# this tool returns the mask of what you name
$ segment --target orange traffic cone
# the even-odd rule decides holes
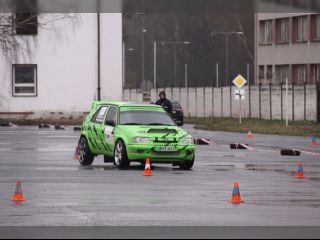
[[[25,199],[23,194],[22,189],[21,181],[19,179],[16,183],[16,187],[15,192],[11,200],[14,202],[23,202],[27,200]]]
[[[253,135],[251,131],[249,131],[247,137],[249,139],[253,139]]]
[[[298,167],[298,171],[296,177],[298,179],[304,179],[305,178],[304,173],[303,167],[302,163],[299,163]]]
[[[78,152],[78,148],[77,147],[75,151],[74,158],[72,159],[76,160],[80,160]]]
[[[151,169],[150,159],[148,157],[146,161],[145,170],[143,176],[152,176],[153,175]]]
[[[244,203],[241,198],[239,187],[239,183],[237,181],[234,185],[234,186],[231,202],[233,204],[239,204]]]

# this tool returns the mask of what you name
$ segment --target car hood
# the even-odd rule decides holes
[[[145,137],[162,139],[167,138],[177,138],[179,139],[185,137],[191,136],[189,133],[182,129],[176,126],[118,126],[118,130],[130,137]]]

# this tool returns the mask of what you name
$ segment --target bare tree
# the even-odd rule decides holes
[[[223,36],[212,37],[211,32],[244,32],[243,36],[232,36],[229,40],[229,66],[230,75],[228,84],[230,84],[231,79],[240,73],[246,77],[248,62],[253,67],[254,37],[254,12],[240,15],[232,13],[214,13],[162,13],[148,14],[145,23],[145,27],[147,31],[145,35],[145,75],[148,80],[153,79],[153,55],[154,41],[158,42],[157,49],[157,83],[160,88],[172,86],[174,77],[176,70],[177,80],[174,85],[176,87],[183,86],[185,77],[185,64],[188,64],[188,83],[190,87],[201,86],[216,86],[216,76],[218,75],[221,82],[225,81],[226,55],[226,42]],[[126,87],[135,88],[141,86],[140,72],[141,56],[141,33],[141,29],[139,18],[133,14],[125,14],[123,24],[124,40],[129,47],[138,50],[126,55],[126,77],[127,75]],[[172,46],[159,44],[168,41],[187,41],[192,43],[186,46],[179,46],[177,49],[177,64],[175,70],[175,55]],[[250,74],[252,77],[254,68],[250,67]],[[217,72],[216,67],[217,62],[219,65],[220,72]]]
[[[68,13],[62,14],[57,14],[49,13],[51,14],[35,13],[17,13],[13,14],[9,13],[0,13],[0,51],[6,56],[11,56],[19,50],[24,50],[27,52],[29,48],[31,36],[37,35],[39,29],[45,29],[54,31],[57,33],[57,37],[59,37],[59,29],[58,24],[63,21],[68,21],[74,24],[79,20],[79,14],[74,14]]]

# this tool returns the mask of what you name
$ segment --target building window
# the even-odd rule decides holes
[[[320,15],[314,15],[312,18],[312,36],[313,40],[320,40]]]
[[[35,65],[13,65],[13,96],[20,97],[33,97],[37,96],[37,66]]]
[[[290,41],[290,37],[289,18],[284,18],[286,19],[278,19],[276,22],[276,29],[277,39],[277,43],[282,44],[291,42]]]
[[[259,80],[264,80],[265,78],[265,66],[259,66]]]
[[[294,18],[294,38],[295,42],[304,42],[308,41],[308,18],[307,16],[304,16],[300,17]]]
[[[294,83],[297,84],[303,84],[307,82],[307,66],[305,65],[295,65],[293,69],[294,79]]]
[[[266,72],[267,80],[269,80],[271,82],[273,78],[273,66],[272,65],[268,65],[267,68],[267,74]]]
[[[312,83],[315,84],[320,83],[320,64],[315,64],[317,65],[312,65],[311,67],[312,79]]]
[[[19,35],[37,35],[38,33],[38,18],[37,14],[31,13],[17,13],[13,15],[14,27],[14,34]]]
[[[260,24],[260,44],[272,44],[273,42],[273,22],[272,20],[269,20],[265,21],[261,21]]]
[[[274,79],[274,83],[277,84],[285,83],[287,80],[288,79],[289,81],[289,66],[287,65],[283,65],[279,66],[276,66],[276,78]]]

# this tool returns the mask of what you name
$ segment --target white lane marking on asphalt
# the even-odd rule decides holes
[[[15,134],[19,135],[24,134],[31,134],[29,133],[40,135],[51,134],[68,133],[73,133],[73,131],[70,131],[64,130],[62,131],[39,131],[41,132],[37,131],[0,131],[0,134]]]
[[[36,170],[43,171],[78,171],[78,168],[72,167],[37,167]]]
[[[279,153],[280,151],[281,150],[277,151],[273,150],[268,150],[256,149],[257,152],[261,152],[270,153]]]
[[[70,152],[74,151],[74,148],[39,148],[38,151],[41,152]]]
[[[20,149],[6,148],[0,148],[0,152],[20,152],[18,153],[25,152],[74,152],[74,148],[41,148],[35,149],[37,148],[31,149],[24,149],[18,150]]]
[[[77,138],[80,136],[73,136],[69,135],[71,136],[47,136],[44,138]]]

